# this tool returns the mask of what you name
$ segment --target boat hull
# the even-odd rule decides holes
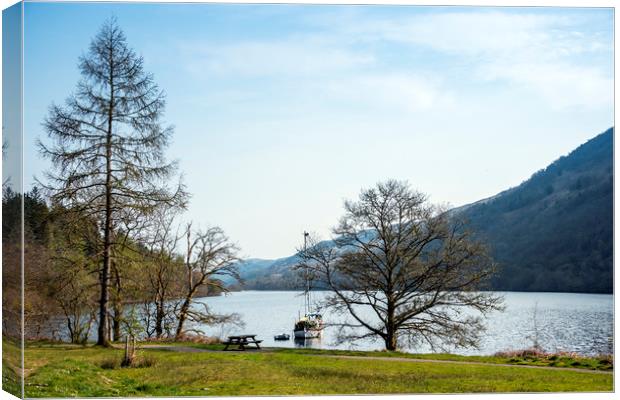
[[[305,339],[320,338],[322,334],[322,330],[296,330],[298,331],[294,331],[294,337],[297,339]]]

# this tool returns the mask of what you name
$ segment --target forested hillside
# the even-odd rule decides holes
[[[461,216],[469,220],[471,226],[489,243],[493,256],[500,266],[500,270],[493,282],[493,288],[503,290],[595,292],[610,293],[613,287],[613,128],[594,138],[535,174],[527,181],[492,198],[455,210]]]

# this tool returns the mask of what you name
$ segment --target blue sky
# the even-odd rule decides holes
[[[78,82],[77,60],[105,19],[114,15],[126,33],[129,44],[144,56],[146,68],[167,93],[166,121],[177,127],[168,156],[179,161],[192,197],[186,217],[202,225],[220,225],[242,247],[244,256],[270,258],[290,255],[301,242],[303,229],[327,236],[342,213],[342,200],[356,197],[360,189],[389,178],[408,180],[413,187],[430,195],[432,201],[457,206],[491,196],[528,178],[532,173],[613,125],[613,10],[601,9],[362,6],[51,3],[25,3],[24,94],[26,147],[45,134],[40,126],[51,102],[62,103]],[[48,165],[32,151],[26,151],[25,187]]]
[[[21,117],[20,113],[21,73],[21,41],[13,39],[20,37],[21,30],[22,12],[21,6],[18,4],[3,10],[2,19],[2,80],[3,84],[2,93],[2,144],[7,147],[3,149],[3,170],[2,178],[3,186],[8,185],[17,192],[22,192],[22,177],[20,173],[22,166]]]

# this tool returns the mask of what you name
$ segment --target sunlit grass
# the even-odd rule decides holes
[[[121,368],[115,360],[121,360],[123,350],[47,344],[39,346],[27,346],[25,367],[31,369],[26,382],[26,397],[70,397],[145,396],[266,395],[398,393],[534,392],[557,391],[612,391],[612,374],[591,373],[557,369],[553,370],[473,364],[469,365],[450,363],[423,363],[378,359],[323,357],[315,351],[292,349],[274,351],[220,352],[203,352],[191,353],[152,349],[140,349],[139,356],[151,360],[141,368]],[[369,352],[370,356],[379,352]]]
[[[2,341],[2,389],[18,397],[21,397],[21,356],[20,341],[14,341],[5,337]]]

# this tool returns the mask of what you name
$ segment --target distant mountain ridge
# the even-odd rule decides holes
[[[610,128],[533,175],[523,183],[491,197],[450,210],[453,215],[466,219],[471,227],[489,246],[491,253],[500,267],[490,287],[495,290],[613,293],[613,138],[614,128]],[[248,259],[239,264],[245,289],[274,290],[298,289],[303,286],[292,269],[300,260],[294,255],[274,260]]]

